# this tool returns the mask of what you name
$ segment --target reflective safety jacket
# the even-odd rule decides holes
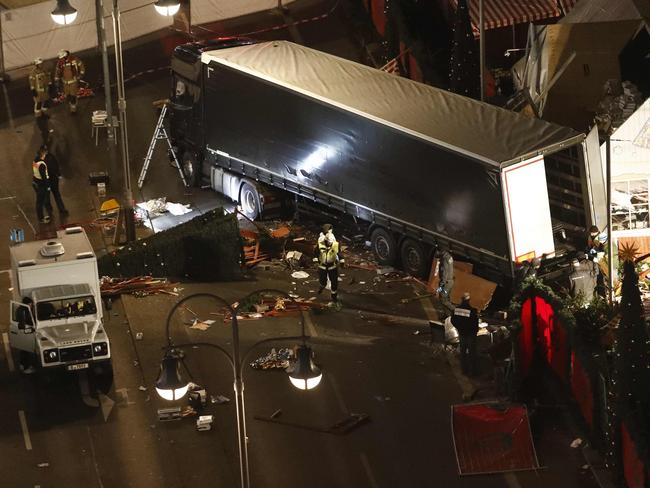
[[[45,93],[48,89],[48,87],[51,83],[50,74],[39,67],[34,67],[30,73],[29,77],[29,81],[30,89],[34,91],[38,94]]]
[[[74,83],[82,79],[85,73],[85,67],[83,62],[77,57],[71,54],[64,58],[58,60],[55,71],[55,82],[61,80],[65,83]]]
[[[44,183],[49,180],[49,176],[46,163],[42,160],[36,160],[32,162],[33,178],[37,183]]]
[[[318,244],[318,256],[319,268],[327,270],[335,268],[339,262],[343,262],[339,253],[339,244],[336,240],[329,246],[326,245],[326,241],[319,239]]]

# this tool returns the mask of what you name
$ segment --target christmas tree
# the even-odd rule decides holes
[[[469,11],[466,0],[458,0],[455,18],[453,28],[449,80],[450,84],[450,90],[456,93],[476,99],[480,99],[480,82],[479,51],[476,40],[473,35]]]

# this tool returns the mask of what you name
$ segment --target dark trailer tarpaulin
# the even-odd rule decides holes
[[[285,187],[346,210],[374,222],[380,217],[388,218],[396,228],[400,226],[445,247],[463,246],[511,265],[511,256],[501,180],[501,169],[531,157],[553,153],[581,142],[585,136],[572,130],[515,113],[285,41],[278,41],[236,47],[203,53],[205,106],[216,111],[212,123],[205,123],[206,145],[217,165],[250,175],[278,187]],[[212,116],[205,112],[204,121]]]

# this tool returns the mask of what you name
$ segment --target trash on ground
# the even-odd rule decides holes
[[[188,402],[194,409],[198,410],[204,407],[207,403],[207,391],[202,387],[193,383],[189,389],[188,398]]]
[[[165,421],[178,420],[182,418],[181,406],[172,407],[159,409],[157,411],[159,421]]]
[[[292,349],[284,348],[277,350],[274,347],[269,353],[261,357],[250,363],[250,366],[254,369],[260,369],[264,370],[271,369],[286,369],[289,365],[290,361],[293,357],[293,353]]]
[[[210,327],[214,322],[214,320],[203,320],[203,321],[196,319],[194,319],[191,326],[188,328],[198,330],[205,331],[210,328]]]
[[[583,441],[581,438],[576,438],[570,443],[570,447],[575,449],[576,448],[580,447],[582,445]]]
[[[137,332],[135,337],[137,341],[138,340],[142,340],[143,338],[143,333],[141,332]]]
[[[147,391],[147,387],[142,385],[141,384],[138,388],[139,390],[145,392],[143,391]]]
[[[294,271],[291,275],[293,278],[298,279],[304,279],[309,277],[309,274],[303,271]]]
[[[376,268],[376,273],[379,275],[384,275],[386,274],[395,272],[396,270],[394,267],[390,266],[383,266]]]
[[[38,467],[40,468],[49,467],[49,462],[41,462],[43,463],[38,463],[37,466]]]
[[[166,210],[171,214],[175,216],[180,216],[192,212],[192,209],[190,208],[190,204],[184,204],[169,202],[167,202],[166,206]]]
[[[225,404],[230,402],[229,398],[222,395],[215,395],[217,396],[212,396],[210,397],[212,405],[213,404]]]

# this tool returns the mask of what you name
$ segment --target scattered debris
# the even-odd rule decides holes
[[[307,272],[303,271],[295,271],[290,275],[294,278],[297,279],[305,279],[309,277],[309,275]]]
[[[157,412],[159,421],[165,421],[178,420],[182,418],[182,412],[180,406],[175,406],[177,407],[173,407],[158,409]]]
[[[137,332],[135,337],[137,341],[138,340],[142,340],[143,338],[143,333],[141,332]]]
[[[225,404],[230,402],[229,398],[222,395],[218,395],[214,396],[211,396],[211,403],[214,404]]]
[[[277,418],[278,417],[282,414],[282,410],[281,409],[277,409],[276,411],[271,414],[270,418],[273,419]]]
[[[114,297],[123,294],[133,294],[138,297],[144,297],[152,294],[161,293],[175,296],[179,296],[177,285],[179,283],[171,283],[165,278],[154,278],[150,276],[142,276],[131,278],[113,278],[105,276],[100,279],[100,289],[102,297]]]
[[[147,391],[147,387],[142,385],[141,384],[138,388],[139,390],[145,392],[143,391]]]
[[[580,447],[583,443],[583,440],[580,438],[576,438],[570,443],[570,447],[575,449],[576,448]]]
[[[428,294],[424,294],[416,295],[412,297],[404,298],[400,300],[400,303],[405,304],[414,301],[435,296],[435,295],[431,293],[426,293]]]
[[[202,320],[194,319],[191,326],[190,325],[190,329],[194,329],[198,330],[205,331],[210,328],[211,325],[215,323],[215,321],[213,320]]]
[[[37,467],[42,468],[48,467],[50,466],[49,462],[41,462],[43,463],[39,463],[38,462]]]
[[[288,348],[282,348],[277,351],[274,347],[267,355],[261,357],[250,363],[250,366],[254,369],[268,370],[269,369],[285,369],[289,367],[290,361],[293,357],[293,351]]]

